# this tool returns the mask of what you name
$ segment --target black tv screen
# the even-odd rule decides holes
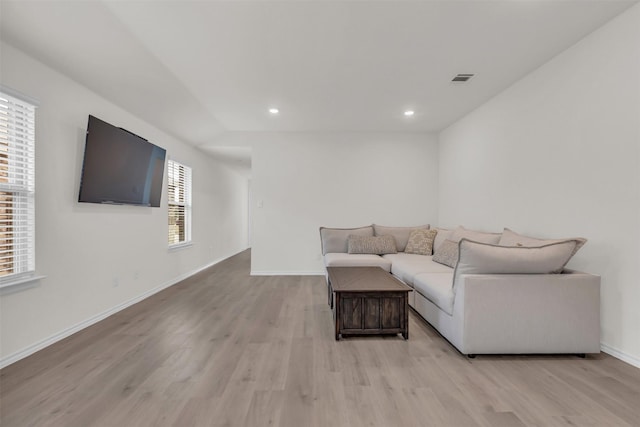
[[[124,129],[116,127],[93,116],[89,115],[84,156],[79,195],[79,202],[118,204],[127,204],[156,207],[160,206],[166,150]]]

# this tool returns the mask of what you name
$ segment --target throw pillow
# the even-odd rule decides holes
[[[524,247],[491,245],[463,239],[459,242],[459,257],[454,274],[453,290],[455,294],[459,281],[459,277],[463,274],[546,274],[555,273],[562,270],[571,257],[576,245],[576,241],[557,242],[537,247]]]
[[[404,252],[410,254],[427,255],[432,255],[433,249],[433,244],[438,230],[416,229],[409,235],[408,241]]]
[[[505,227],[498,244],[501,246],[535,247],[543,246],[549,244],[570,241],[575,241],[576,243],[572,256],[587,242],[587,239],[578,237],[576,238],[554,239],[542,239],[521,235]]]
[[[417,229],[422,229],[426,230],[430,228],[430,225],[428,224],[420,226],[410,227],[394,227],[384,226],[373,224],[375,236],[391,235],[395,238],[397,250],[401,252],[405,250],[411,232]]]
[[[458,243],[451,240],[445,240],[435,252],[432,259],[433,261],[450,267],[454,269],[458,261]]]
[[[375,254],[379,255],[386,254],[393,254],[397,253],[396,244],[394,237],[390,235],[382,236],[366,236],[350,235],[348,239],[348,254]]]

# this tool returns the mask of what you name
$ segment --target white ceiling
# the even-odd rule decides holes
[[[238,172],[247,178],[251,178],[252,154],[252,148],[243,146],[219,146],[212,144],[206,144],[201,146],[201,148],[212,156]]]
[[[517,1],[228,1],[12,1],[0,0],[0,38],[27,52],[145,120],[186,141],[199,146],[215,145],[221,133],[233,131],[386,131],[429,132],[441,130],[638,1]],[[467,85],[454,85],[449,82],[456,73],[476,73]],[[266,110],[277,105],[281,113],[275,117]],[[415,109],[414,117],[403,117],[404,109]]]

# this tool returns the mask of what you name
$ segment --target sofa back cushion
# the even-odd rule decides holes
[[[458,244],[458,261],[455,268],[453,283],[453,291],[456,292],[461,275],[466,274],[547,274],[561,272],[566,264],[572,256],[577,242],[573,240],[558,242],[536,247],[501,246],[481,243],[465,239],[462,239]]]
[[[391,235],[395,238],[397,251],[401,252],[405,251],[406,246],[408,242],[411,232],[417,229],[423,229],[428,230],[430,227],[429,223],[421,226],[409,227],[392,227],[373,224],[375,236]]]
[[[441,228],[436,228],[437,232],[437,234],[435,238],[433,247],[434,253],[437,251],[444,241],[450,239],[451,235],[453,234],[453,230]]]
[[[343,228],[333,228],[321,227],[320,231],[322,250],[322,254],[325,255],[328,253],[348,253],[348,238],[350,235],[365,236],[374,236],[374,231],[373,226],[365,226],[363,227],[341,229]]]
[[[378,255],[389,254],[393,254],[397,253],[396,244],[394,237],[390,235],[380,236],[367,236],[349,235],[348,240],[348,254],[374,254]]]
[[[505,227],[498,244],[501,246],[535,247],[556,243],[567,241],[575,241],[576,244],[573,255],[588,241],[584,238],[545,239],[542,239],[521,235]]]
[[[490,244],[498,244],[501,237],[501,233],[490,233],[472,230],[467,229],[462,226],[458,226],[453,232],[449,239],[455,242],[459,242],[461,239],[465,238],[473,241]]]

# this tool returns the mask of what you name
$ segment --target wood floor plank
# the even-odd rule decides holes
[[[257,390],[253,394],[246,416],[241,425],[250,426],[276,426],[280,425],[280,414],[284,405],[285,399],[285,395],[284,391]]]
[[[471,360],[460,354],[414,311],[409,314],[410,341],[397,337],[350,337],[335,342],[331,311],[326,302],[326,285],[323,276],[249,276],[250,251],[246,251],[198,274],[0,371],[0,423],[3,427],[220,426],[346,427],[503,426],[640,426],[640,370],[603,353],[582,359],[571,356],[481,356]]]
[[[218,418],[218,413],[220,398],[190,398],[185,401],[181,411],[177,415],[172,424],[158,424],[176,427],[188,427],[211,426]]]
[[[285,388],[285,405],[282,409],[282,425],[294,427],[308,424],[308,413],[312,410],[315,398],[314,393],[314,377],[313,373],[314,347],[313,339],[309,338],[294,338],[291,347],[289,362],[289,366]]]

